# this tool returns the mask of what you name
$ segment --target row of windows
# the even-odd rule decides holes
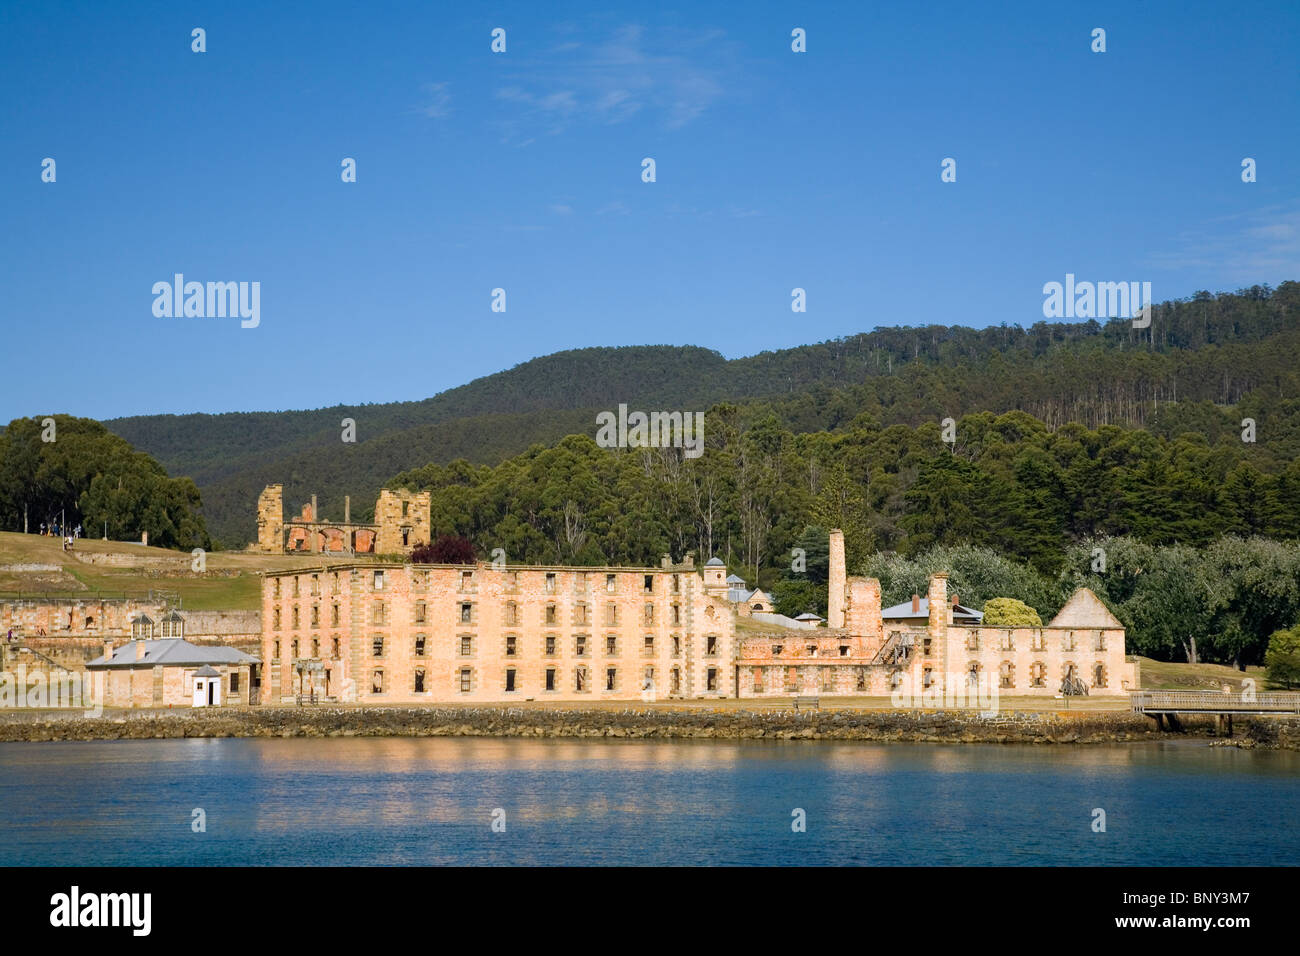
[[[591,692],[595,677],[588,667],[577,667],[572,670],[570,686],[575,693]],[[476,686],[474,669],[462,668],[456,673],[456,682],[460,693],[471,693]],[[562,676],[559,668],[547,668],[544,673],[541,690],[554,692],[562,689]],[[508,693],[523,691],[523,683],[516,668],[505,668],[502,689]],[[649,693],[657,692],[655,667],[644,667],[636,690]],[[377,668],[371,671],[371,694],[381,695],[387,692],[386,675],[383,669]],[[610,666],[604,670],[604,690],[612,692],[621,690],[618,669]],[[427,688],[427,674],[423,668],[415,668],[412,678],[412,692],[425,693]],[[668,694],[680,693],[682,684],[680,668],[673,667],[669,672]],[[705,675],[705,690],[712,693],[718,690],[719,668],[709,667]]]
[[[330,594],[341,594],[341,572],[332,572],[330,576]],[[314,573],[309,578],[311,596],[319,596],[321,592],[320,573]],[[295,576],[290,578],[291,585],[289,596],[294,598],[301,597],[301,577]],[[282,597],[282,582],[280,578],[273,578],[273,598],[277,600]]]
[[[1074,631],[1067,631],[1060,641],[1060,650],[1065,651],[1073,651],[1081,649]],[[1032,635],[1030,650],[1036,652],[1043,652],[1047,650],[1047,641],[1042,632],[1036,632]],[[1015,642],[1010,632],[1003,632],[998,641],[998,649],[1002,651],[1015,651]],[[1093,652],[1104,652],[1106,648],[1106,640],[1104,632],[1098,631],[1093,635],[1091,643]],[[966,650],[977,651],[981,649],[981,640],[978,631],[972,631],[967,635]],[[924,642],[927,646],[925,653],[929,653],[928,649],[929,639]]]
[[[379,601],[371,606],[371,624],[383,626],[389,623],[388,605]],[[474,612],[475,605],[471,602],[460,602],[457,607],[459,623],[471,625],[476,623]],[[508,601],[504,606],[503,615],[505,626],[517,626],[521,623],[518,604]],[[552,603],[542,607],[542,624],[548,626],[560,625],[559,607]],[[573,626],[591,625],[589,605],[579,604],[573,608]],[[428,602],[418,601],[413,604],[413,624],[428,623]],[[610,603],[605,606],[604,625],[619,626],[619,605]],[[656,606],[648,603],[643,608],[641,619],[642,625],[653,626],[656,622]],[[668,624],[679,627],[682,622],[682,608],[678,603],[669,607]],[[320,626],[320,605],[312,605],[309,610],[310,627]],[[290,608],[290,627],[295,629],[301,626],[300,611],[296,605]],[[336,603],[330,606],[330,626],[338,626],[340,622],[340,605]],[[277,630],[282,628],[282,614],[280,606],[272,608],[272,627]]]
[[[588,593],[594,572],[574,572],[574,593]],[[371,573],[371,591],[378,592],[386,591],[388,571],[374,568]],[[416,569],[412,572],[412,585],[417,588],[427,588],[430,578],[429,570]],[[475,591],[474,579],[475,570],[463,570],[460,574],[460,591]],[[545,572],[544,593],[558,593],[558,572]],[[656,593],[655,581],[659,575],[643,573],[641,592],[648,594]],[[505,576],[506,590],[515,591],[519,589],[520,571],[506,571]],[[618,574],[607,572],[604,576],[604,588],[607,593],[616,593]],[[320,573],[310,575],[310,594],[315,596],[320,594]],[[331,593],[340,594],[341,578],[340,572],[332,572],[331,576]],[[672,574],[671,579],[671,593],[678,594],[682,592],[681,574]],[[301,576],[292,576],[291,597],[299,597],[301,593]],[[281,578],[273,578],[273,597],[278,600],[282,594]]]
[[[574,573],[574,593],[588,593],[596,572],[578,571]],[[558,572],[545,572],[543,592],[549,594],[558,593]],[[656,593],[656,579],[661,575],[651,574],[642,574],[641,592],[647,594]],[[520,571],[506,571],[505,576],[505,585],[507,591],[518,591],[520,584]],[[604,590],[608,593],[616,593],[618,589],[618,575],[614,573],[604,573]],[[672,574],[671,579],[671,593],[678,594],[682,592],[681,574]]]
[[[312,638],[310,642],[310,659],[321,659],[321,642],[319,638]],[[331,639],[331,660],[341,660],[341,648],[340,639],[336,637]],[[301,646],[298,638],[290,641],[291,659],[297,659],[301,657]],[[281,642],[277,639],[274,643],[274,659],[278,660],[281,656]]]
[[[802,681],[794,667],[781,668],[775,676],[764,673],[775,668],[754,667],[752,675],[752,689],[760,694],[769,686],[789,692],[795,692],[819,681],[824,692],[831,692],[834,688],[837,668],[823,667],[815,669],[820,673],[806,674]],[[1012,689],[1016,687],[1014,663],[1004,660],[998,667],[999,689]],[[1046,689],[1048,676],[1046,664],[1035,662],[1029,669],[1029,687]],[[1107,669],[1103,663],[1095,663],[1090,670],[1092,688],[1106,688],[1108,684]],[[866,667],[854,668],[856,691],[868,691]],[[1068,663],[1062,667],[1061,680],[1075,681],[1080,678],[1076,664]],[[982,665],[972,661],[967,670],[968,681],[978,684],[982,673]],[[922,689],[934,687],[935,675],[932,668],[926,666],[922,671]],[[894,690],[901,685],[904,672],[897,670],[890,674],[890,685]]]
[[[317,604],[310,607],[309,619],[310,627],[320,627],[320,608]],[[340,606],[333,603],[330,607],[330,626],[340,626]],[[295,606],[290,608],[290,629],[296,629],[300,627],[300,610]],[[282,626],[282,616],[281,609],[277,606],[272,609],[272,629],[279,630]]]
[[[1047,688],[1048,666],[1042,662],[1033,662],[1029,669],[1029,687],[1034,688]],[[1010,689],[1016,687],[1015,664],[1009,661],[1002,661],[998,667],[999,689]],[[1107,668],[1102,662],[1096,662],[1090,667],[1091,686],[1095,688],[1107,688]],[[1061,669],[1061,678],[1072,682],[1080,679],[1080,670],[1074,662],[1066,662]],[[983,672],[983,666],[978,662],[970,662],[967,668],[968,681],[978,682]],[[923,668],[923,687],[929,688],[933,682],[933,674],[930,668]]]
[[[579,658],[593,653],[593,642],[587,634],[571,637],[572,654]],[[458,655],[468,657],[475,655],[478,638],[472,635],[460,635],[455,639]],[[506,657],[522,656],[524,641],[519,635],[506,635],[503,640],[503,652]],[[623,641],[618,635],[607,635],[603,642],[604,655],[608,657],[620,657]],[[372,636],[370,647],[372,657],[384,657],[389,644],[386,635]],[[541,640],[544,656],[557,656],[560,648],[559,637],[548,634]],[[414,657],[424,657],[429,649],[428,635],[415,635],[412,641],[412,652]],[[646,634],[640,642],[641,656],[652,657],[656,655],[656,636]],[[704,657],[718,656],[720,645],[718,635],[705,635]],[[670,637],[672,657],[681,657],[682,641],[678,634]],[[331,640],[331,657],[340,660],[340,638],[334,636]],[[312,638],[310,642],[311,658],[320,658],[320,638]],[[303,645],[298,639],[293,639],[290,643],[292,659],[298,659]],[[279,659],[281,655],[281,642],[277,639],[274,643],[274,658]]]

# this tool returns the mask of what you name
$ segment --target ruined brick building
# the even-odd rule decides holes
[[[356,523],[351,520],[350,496],[345,496],[343,521],[321,519],[316,494],[302,508],[299,517],[286,520],[284,516],[283,487],[280,483],[266,486],[258,498],[257,541],[249,547],[263,553],[302,552],[336,554],[396,554],[408,552],[417,545],[430,542],[431,493],[382,489],[375,506],[374,523]]]
[[[948,599],[946,574],[933,575],[926,598],[886,618],[878,580],[845,576],[843,535],[831,534],[829,627],[809,630],[748,624],[740,634],[723,563],[714,557],[700,570],[691,559],[642,568],[353,564],[267,573],[263,583],[262,703],[280,703],[302,698],[368,703],[539,700],[561,701],[771,697],[787,695],[886,696],[905,683],[918,692],[992,681],[1002,696],[1054,696],[1065,679],[1082,683],[1092,695],[1123,695],[1138,686],[1137,664],[1125,657],[1123,627],[1089,590],[1079,590],[1047,626],[1035,628],[984,627],[976,614]]]
[[[1123,625],[1090,590],[1081,587],[1047,625],[1040,627],[985,627],[980,614],[957,603],[957,595],[948,596],[946,574],[931,575],[926,599],[914,596],[911,604],[883,610],[878,579],[845,576],[843,533],[831,531],[828,627],[810,632],[768,633],[740,640],[736,662],[738,697],[758,697],[796,694],[889,696],[902,689],[913,695],[966,698],[973,689],[990,686],[1000,696],[1056,696],[1066,681],[1091,695],[1122,696],[1139,687],[1138,663],[1126,656]]]
[[[266,575],[263,590],[265,680],[263,702],[276,703],[315,693],[318,699],[380,703],[397,702],[639,699],[643,697],[724,697],[733,696],[734,614],[723,595],[707,591],[689,559],[682,564],[649,568],[495,567],[491,565],[349,565],[316,568]]]

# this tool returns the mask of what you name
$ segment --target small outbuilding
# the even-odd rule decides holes
[[[110,641],[105,643],[103,655],[87,663],[86,668],[92,674],[103,675],[99,690],[105,707],[216,707],[256,703],[260,680],[260,663],[258,659],[234,647],[220,645],[199,646],[177,637],[157,640],[135,640],[115,649]]]

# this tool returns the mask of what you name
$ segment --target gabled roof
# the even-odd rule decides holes
[[[218,677],[220,676],[219,672],[209,665],[204,665],[195,672],[195,677]]]
[[[739,585],[742,589],[746,583],[744,579],[734,573],[726,577],[726,583],[734,585]]]
[[[1123,623],[1116,618],[1099,598],[1089,588],[1078,588],[1047,626],[1052,627],[1081,628],[1123,628]]]
[[[230,646],[198,646],[179,638],[144,641],[145,655],[137,660],[136,641],[129,641],[123,646],[114,649],[111,659],[102,655],[86,664],[86,668],[122,668],[162,666],[186,666],[212,664],[234,664],[257,663],[258,659]]]
[[[929,597],[921,597],[919,601],[919,610],[913,612],[911,600],[887,608],[882,611],[882,619],[889,620],[929,620]],[[983,620],[983,612],[959,604],[952,606],[954,623],[977,623]]]
[[[771,599],[761,588],[751,589],[730,588],[728,592],[728,600],[732,603],[744,603],[753,600],[759,600],[768,603],[772,603]]]

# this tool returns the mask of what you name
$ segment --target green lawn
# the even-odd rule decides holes
[[[1200,689],[1220,690],[1225,682],[1235,691],[1241,691],[1244,678],[1254,678],[1256,690],[1273,690],[1268,683],[1263,666],[1251,666],[1244,672],[1226,665],[1159,662],[1140,656],[1140,682],[1143,689],[1182,690]]]
[[[191,571],[191,553],[143,546],[137,543],[82,540],[75,543],[76,555],[63,552],[60,538],[0,532],[0,593],[10,596],[15,592],[89,596],[97,592],[115,596],[145,597],[152,589],[179,593],[184,607],[195,610],[254,610],[260,608],[260,571],[346,562],[350,559],[305,555],[263,555],[244,552],[214,552],[206,555],[206,574]],[[126,566],[91,564],[77,559],[77,554],[108,554],[121,556],[131,563]]]

